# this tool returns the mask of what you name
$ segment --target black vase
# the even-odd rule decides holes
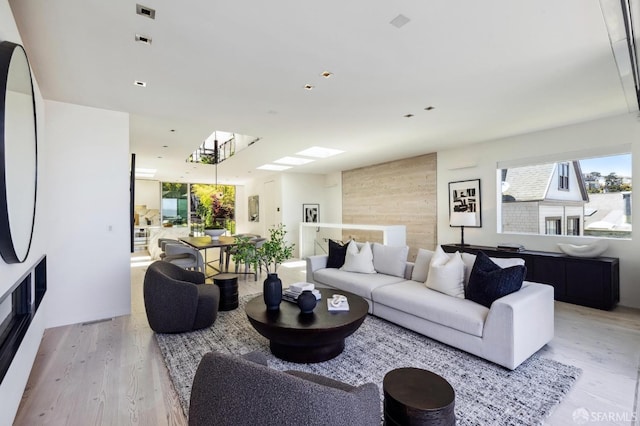
[[[305,290],[299,295],[297,299],[297,303],[302,313],[306,314],[312,312],[316,305],[317,300],[314,294],[309,290]]]
[[[266,305],[266,309],[270,311],[278,310],[282,299],[282,281],[278,277],[276,273],[269,273],[263,284],[263,293],[264,301]]]

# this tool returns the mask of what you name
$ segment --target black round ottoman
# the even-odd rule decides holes
[[[454,411],[455,393],[450,384],[441,376],[426,370],[415,368],[401,368],[390,371],[386,374],[383,381],[384,405],[384,413],[385,425],[455,425],[455,415]]]
[[[237,308],[239,303],[238,298],[238,289],[237,276],[232,274],[220,274],[213,276],[213,283],[218,286],[220,290],[220,294],[219,311],[229,311]]]

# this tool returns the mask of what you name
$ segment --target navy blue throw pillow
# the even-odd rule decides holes
[[[328,253],[327,268],[339,268],[343,266],[345,259],[348,244],[339,241],[335,241],[330,239],[328,243],[329,250]]]
[[[465,293],[466,298],[489,308],[494,301],[502,297],[519,290],[526,276],[526,266],[520,265],[509,267],[503,269],[492,261],[484,252],[478,252],[476,257]]]

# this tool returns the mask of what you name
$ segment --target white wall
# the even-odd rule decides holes
[[[38,189],[36,204],[36,216],[32,243],[29,254],[25,262],[17,264],[6,264],[0,258],[0,296],[4,295],[26,272],[33,268],[41,256],[45,254],[47,238],[47,229],[43,225],[43,218],[46,214],[48,207],[45,203],[43,184],[46,180],[46,167],[41,160],[47,153],[47,144],[44,132],[44,104],[35,76],[33,80],[38,124]],[[46,302],[49,296],[47,292],[36,315],[33,319],[20,347],[10,367],[0,385],[0,425],[11,425],[16,413],[27,381],[45,328],[46,314]],[[23,44],[7,0],[0,0],[0,41],[8,41]]]
[[[146,209],[156,209],[160,210],[160,201],[161,197],[160,190],[160,182],[155,180],[151,180],[135,179],[135,205],[146,205]]]
[[[294,257],[298,257],[299,231],[299,225],[302,220],[302,205],[307,203],[320,204],[320,220],[324,222],[341,223],[342,217],[342,202],[341,173],[337,173],[326,175],[290,173],[281,173],[254,180],[242,188],[244,199],[238,197],[237,202],[245,205],[243,216],[237,216],[238,232],[259,234],[265,236],[269,236],[266,209],[270,206],[277,210],[271,213],[286,226],[288,242],[295,244]],[[247,198],[252,195],[260,195],[260,223],[248,222],[246,208]],[[273,193],[268,193],[264,186],[273,188]]]
[[[499,243],[510,242],[523,244],[527,249],[558,252],[557,242],[584,244],[591,240],[587,237],[564,237],[532,235],[497,234],[498,216],[496,212],[499,185],[496,174],[497,162],[512,161],[516,164],[521,160],[565,153],[568,158],[574,153],[588,151],[602,155],[610,148],[627,144],[631,145],[633,158],[633,176],[640,177],[640,123],[635,115],[629,114],[503,139],[438,152],[438,244],[460,242],[460,228],[450,228],[448,224],[448,182],[481,178],[482,212],[482,228],[465,228],[465,242],[478,245],[494,246]],[[640,308],[640,282],[636,277],[640,276],[640,264],[637,259],[640,248],[640,233],[636,231],[633,240],[609,240],[609,248],[605,255],[620,258],[621,305]],[[640,230],[640,211],[636,207],[633,212],[633,222]]]
[[[268,234],[268,229],[266,221],[266,206],[270,204],[267,199],[267,197],[273,198],[280,199],[279,179],[274,174],[268,177],[260,179],[254,179],[242,187],[238,186],[236,190],[236,207],[243,206],[242,210],[236,210],[236,233],[250,233],[264,236]],[[259,222],[248,222],[247,212],[248,196],[259,195]],[[274,182],[277,178],[279,185],[275,185],[278,192],[277,194],[266,194],[264,188],[266,182],[270,181]]]
[[[46,215],[49,237],[48,258],[47,326],[50,327],[130,314],[130,253],[129,204],[129,114],[51,101],[46,101],[47,124],[46,129],[49,151],[45,161],[48,167],[47,194],[51,208]]]
[[[325,176],[313,174],[292,174],[282,174],[282,191],[283,195],[282,212],[282,223],[286,225],[287,235],[288,241],[295,244],[293,257],[299,258],[299,226],[303,219],[303,204],[319,204],[319,221],[325,221],[325,215],[330,215],[332,210],[331,206],[327,205],[325,195]]]

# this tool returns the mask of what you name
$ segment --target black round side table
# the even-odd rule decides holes
[[[214,284],[218,286],[220,290],[220,294],[219,311],[229,311],[237,308],[239,303],[238,298],[238,289],[237,276],[230,274],[218,274],[213,277]]]
[[[385,425],[438,425],[455,426],[455,421],[454,407],[455,403],[455,392],[451,385],[442,377],[432,372],[416,368],[400,368],[388,372],[383,379],[384,407],[384,415]]]

